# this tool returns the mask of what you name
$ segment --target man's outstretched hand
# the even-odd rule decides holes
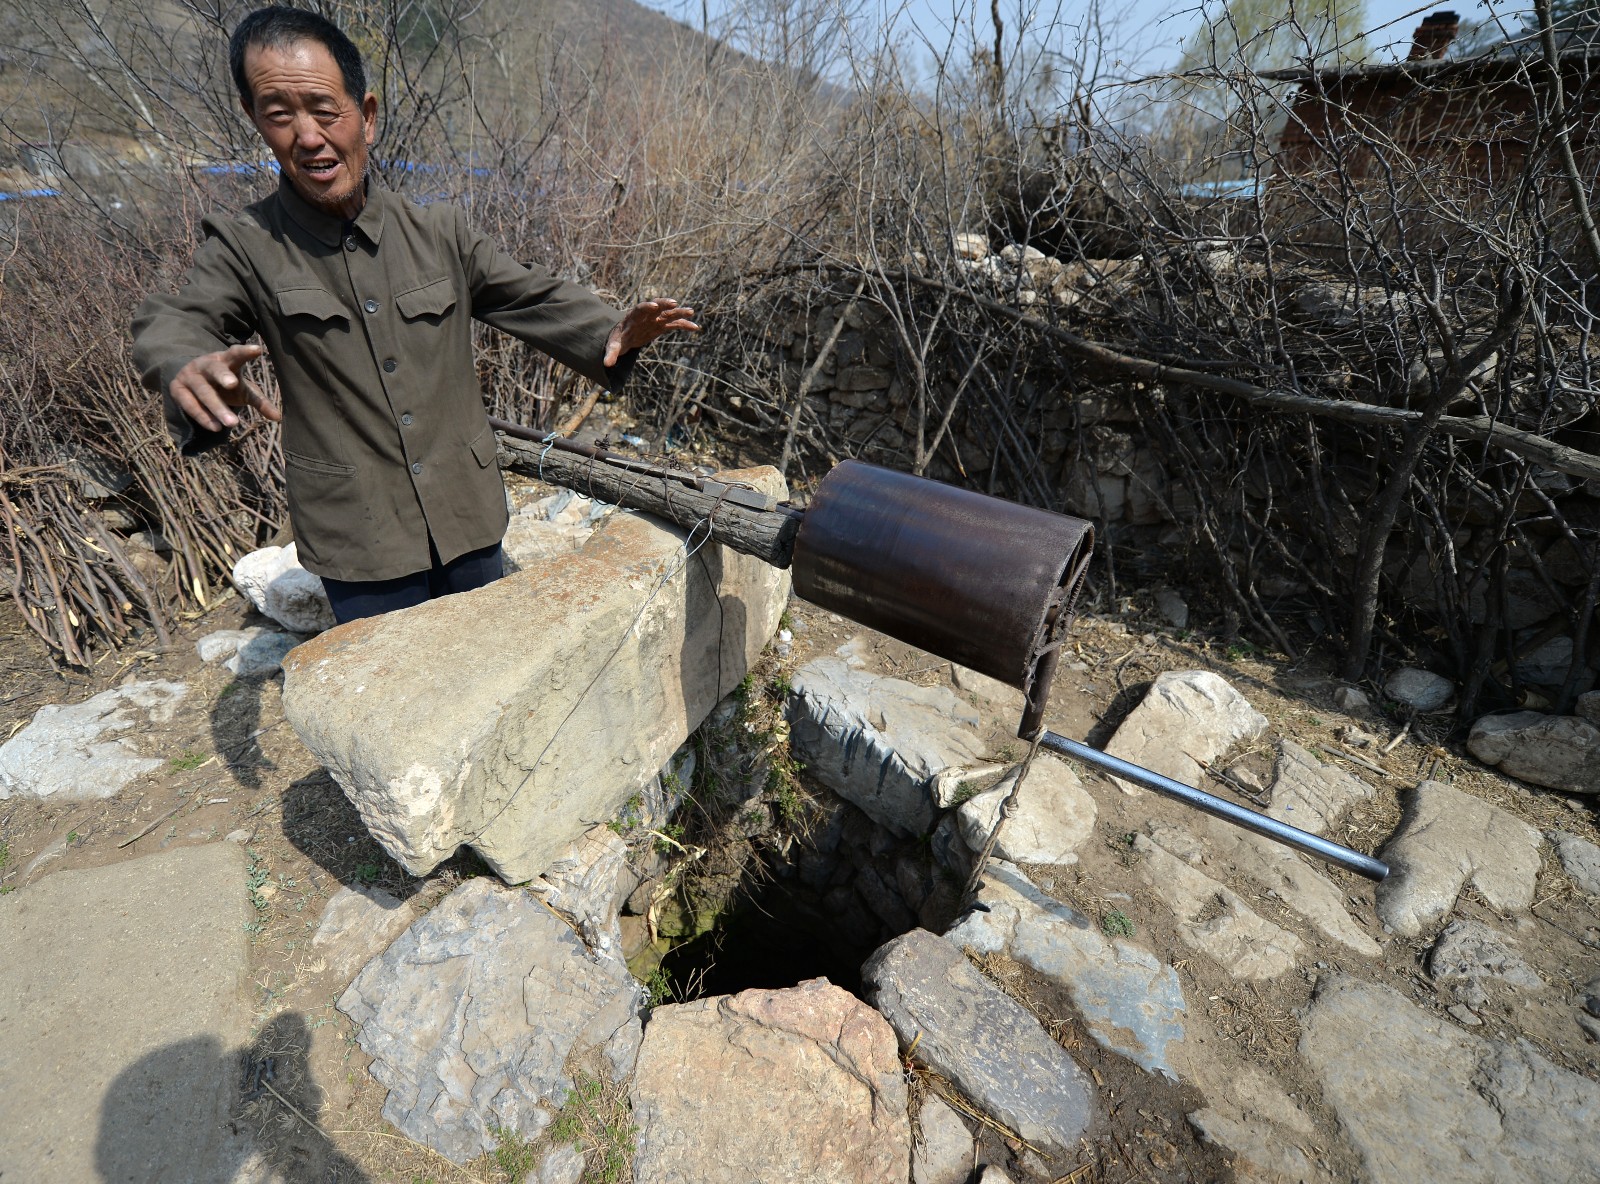
[[[624,354],[646,346],[665,333],[673,331],[697,332],[701,327],[692,321],[694,310],[671,298],[661,298],[642,302],[630,309],[609,336],[602,364],[608,368],[616,364]]]
[[[198,426],[209,431],[235,426],[240,420],[232,409],[248,406],[253,407],[267,420],[281,422],[282,412],[268,400],[257,387],[240,373],[245,364],[264,355],[264,347],[258,344],[243,344],[195,358],[180,370],[170,384],[170,394],[181,410]]]

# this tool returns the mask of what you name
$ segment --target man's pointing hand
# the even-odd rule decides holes
[[[264,355],[264,347],[258,344],[243,344],[195,358],[180,370],[170,384],[170,394],[184,414],[204,430],[215,431],[236,425],[240,420],[232,408],[251,406],[269,421],[282,421],[282,414],[254,384],[240,374],[244,364]]]
[[[670,331],[698,332],[700,326],[693,321],[694,310],[669,297],[643,301],[628,311],[609,336],[602,364],[608,368],[614,365],[624,354],[648,345],[658,337]]]

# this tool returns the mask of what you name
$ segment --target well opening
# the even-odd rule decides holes
[[[681,802],[654,835],[646,880],[629,896],[622,917],[624,950],[634,974],[648,985],[653,1002],[681,1002],[754,988],[781,989],[818,976],[859,994],[861,965],[880,945],[918,926],[941,932],[954,918],[969,858],[950,822],[932,835],[899,835],[805,775],[789,754],[781,711],[790,688],[780,667],[758,669],[694,736],[692,771],[681,766]]]

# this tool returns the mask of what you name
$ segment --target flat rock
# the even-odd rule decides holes
[[[1334,1109],[1374,1184],[1414,1184],[1418,1181],[1450,1181],[1454,1184],[1567,1184],[1600,1176],[1600,1143],[1593,1135],[1600,1121],[1600,1084],[1554,1066],[1526,1042],[1510,1043],[1479,1038],[1418,1008],[1396,991],[1334,974],[1323,980],[1307,1012],[1300,1044],[1301,1058],[1321,1082],[1325,1101]]]
[[[1389,877],[1377,886],[1376,905],[1379,918],[1392,932],[1412,938],[1438,922],[1450,911],[1463,885],[1470,882],[1494,909],[1504,912],[1525,910],[1532,904],[1540,858],[1541,833],[1509,813],[1442,783],[1424,781],[1405,797],[1400,828],[1381,854],[1391,869]]]
[[[898,835],[924,835],[933,829],[936,812],[931,780],[951,766],[971,766],[982,758],[985,744],[970,728],[979,722],[978,714],[947,687],[925,687],[855,669],[839,658],[819,658],[800,668],[794,675],[788,711],[792,746],[809,774]]]
[[[283,659],[301,640],[298,636],[273,629],[258,626],[245,629],[215,631],[199,639],[196,645],[198,656],[205,662],[221,661],[227,670],[239,677],[258,677],[272,674],[281,669]]]
[[[1164,823],[1152,823],[1148,829],[1153,842],[1192,865],[1201,862],[1213,870],[1222,870],[1247,879],[1291,909],[1326,936],[1361,957],[1376,958],[1383,948],[1352,918],[1345,905],[1345,894],[1330,880],[1297,853],[1277,843],[1215,819],[1199,817],[1195,820],[1201,835]]]
[[[1240,1174],[1241,1179],[1312,1181],[1326,1178],[1297,1145],[1313,1136],[1315,1127],[1307,1115],[1268,1074],[1251,1065],[1242,1065],[1219,1074],[1220,1080],[1207,1084],[1208,1107],[1187,1114],[1187,1120],[1207,1141],[1225,1148],[1254,1174]]]
[[[1025,706],[1025,698],[1022,692],[1015,687],[956,663],[950,663],[952,682],[958,691],[974,696],[1000,711],[1020,715]]]
[[[930,1092],[925,1097],[918,1115],[917,1134],[913,1144],[912,1167],[912,1184],[967,1184],[973,1167],[974,1139],[955,1111],[938,1096]]]
[[[1257,738],[1267,728],[1267,720],[1221,677],[1209,671],[1171,671],[1159,674],[1140,703],[1121,724],[1105,748],[1107,753],[1191,786],[1198,785],[1203,770],[1240,740]],[[1117,783],[1128,793],[1141,792],[1119,779]]]
[[[1077,850],[1092,836],[1098,807],[1068,764],[1046,753],[1038,753],[993,851],[997,856],[1014,863],[1068,865],[1078,862]],[[1018,769],[1013,769],[991,789],[963,803],[957,815],[963,839],[972,851],[980,852],[997,823],[1004,801],[1015,786]]]
[[[1093,1039],[1102,1046],[1134,1061],[1146,1070],[1177,1078],[1168,1058],[1168,1046],[1183,1039],[1185,1002],[1178,974],[1148,950],[1126,939],[1106,937],[1090,919],[1039,891],[1018,868],[998,859],[989,863],[976,901],[989,910],[976,909],[966,914],[945,936],[950,942],[974,954],[1003,953],[1064,987]]]
[[[389,1090],[382,1115],[401,1132],[462,1164],[495,1146],[494,1125],[534,1138],[549,1124],[572,1086],[565,1067],[569,1056],[600,1049],[636,1022],[642,993],[620,958],[591,954],[571,928],[525,891],[505,888],[487,876],[462,883],[370,963],[337,1002],[356,1027],[356,1038],[372,1060],[369,1072]]]
[[[1295,742],[1286,738],[1281,740],[1267,814],[1271,817],[1315,834],[1322,834],[1342,819],[1351,808],[1372,798],[1375,790],[1363,780],[1334,766],[1325,764]]]
[[[756,990],[656,1008],[651,1015],[632,1085],[633,1117],[639,1128],[633,1179],[637,1184],[747,1184],[754,1180],[796,1184],[904,1184],[909,1174],[911,1143],[906,1087],[893,1032],[883,1018],[852,995],[820,978],[786,990]]]
[[[133,729],[140,733],[151,725],[170,722],[189,689],[184,684],[165,681],[138,681],[102,692],[82,702],[69,705],[46,705],[37,711],[31,723],[0,747],[0,799],[11,797],[70,800],[110,798],[136,778],[163,766],[163,760],[141,755],[131,736],[117,735]]]
[[[1340,710],[1352,715],[1368,713],[1371,709],[1371,704],[1367,695],[1356,687],[1342,686],[1335,689],[1332,696],[1335,705]]]
[[[241,557],[233,566],[232,579],[235,586],[260,612],[294,633],[312,635],[334,626],[335,619],[320,578],[302,567],[298,561],[296,545],[292,542],[285,546],[263,548]]]
[[[1473,756],[1507,775],[1538,785],[1574,793],[1600,794],[1600,725],[1574,716],[1550,716],[1538,712],[1524,711],[1506,714],[1483,716],[1474,722],[1466,744]]]
[[[916,1058],[951,1081],[975,1105],[1020,1135],[1024,1140],[1053,1154],[1071,1151],[1089,1125],[1096,1105],[1092,1084],[1063,1048],[1045,1033],[1036,1019],[978,972],[954,944],[918,928],[881,946],[862,967],[863,983],[876,1007],[888,1020],[905,1048],[916,1042]]]
[[[1563,868],[1578,889],[1592,896],[1600,896],[1600,847],[1572,833],[1553,829],[1548,834]]]
[[[86,1181],[226,1181],[234,1179],[248,1152],[228,1122],[239,1084],[239,1050],[247,1041],[249,1013],[244,991],[248,951],[244,854],[231,843],[168,850],[91,870],[58,872],[0,899],[0,1091],[0,1170],[8,1184],[82,1184]]]
[[[342,887],[327,903],[311,945],[326,965],[322,973],[342,990],[365,964],[383,952],[417,917],[412,907],[382,889],[370,886]]]
[[[541,1162],[537,1178],[537,1184],[580,1184],[586,1163],[583,1153],[572,1145],[562,1145],[550,1151]]]
[[[1427,972],[1436,979],[1457,978],[1496,979],[1514,987],[1543,989],[1545,982],[1513,949],[1510,940],[1482,923],[1474,921],[1457,921],[1449,925],[1438,937],[1428,957]]]
[[[1211,958],[1236,979],[1263,980],[1278,977],[1294,966],[1302,945],[1299,937],[1261,917],[1236,893],[1143,835],[1136,836],[1133,847],[1142,857],[1138,867],[1142,878],[1176,914],[1178,934],[1186,944]]]
[[[1455,684],[1450,680],[1432,672],[1416,668],[1401,668],[1390,675],[1384,685],[1385,694],[1392,700],[1421,712],[1430,712],[1440,710],[1448,704],[1455,694]]]
[[[609,514],[582,550],[468,592],[334,629],[294,650],[285,666],[284,712],[307,748],[328,768],[385,850],[412,874],[423,875],[468,843],[508,882],[522,883],[539,874],[597,821],[614,817],[629,797],[640,793],[718,701],[734,690],[775,629],[788,596],[789,573],[710,543],[684,563],[684,534],[637,513]],[[770,469],[728,475],[775,494],[784,486]],[[486,622],[515,622],[510,634],[486,628]]]

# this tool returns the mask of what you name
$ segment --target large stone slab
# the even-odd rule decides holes
[[[359,974],[337,1004],[356,1026],[357,1041],[373,1059],[370,1071],[389,1090],[382,1115],[404,1134],[461,1163],[495,1147],[494,1126],[536,1137],[560,1109],[571,1086],[566,1067],[568,1057],[635,1034],[642,993],[619,956],[595,955],[568,925],[524,890],[504,888],[487,876],[466,881],[405,932]]]
[[[1321,1080],[1325,1101],[1334,1109],[1375,1184],[1415,1184],[1419,1181],[1450,1181],[1454,1184],[1563,1184],[1600,1177],[1600,1084],[1554,1066],[1527,1043],[1473,1038],[1449,1021],[1422,1010],[1396,991],[1336,974],[1323,981],[1308,1011],[1299,1048],[1304,1061]]]
[[[1091,1036],[1104,1047],[1135,1061],[1147,1070],[1177,1078],[1168,1056],[1168,1046],[1183,1039],[1184,996],[1176,971],[1146,949],[1123,938],[1106,938],[1090,919],[1043,893],[1016,867],[996,859],[987,866],[977,902],[981,907],[968,913],[946,934],[947,940],[974,954],[1003,953],[1065,987]]]
[[[362,967],[379,954],[415,921],[416,915],[411,905],[376,887],[342,887],[328,902],[311,943],[317,957],[323,964],[321,971],[327,982],[342,990]]]
[[[1191,786],[1198,786],[1205,767],[1241,740],[1256,738],[1267,729],[1268,721],[1224,679],[1210,671],[1169,671],[1157,676],[1141,702],[1120,725],[1105,749],[1107,753]],[[1119,779],[1117,783],[1128,793],[1141,792]]]
[[[1207,955],[1238,980],[1267,980],[1281,975],[1294,966],[1303,944],[1296,935],[1261,917],[1236,893],[1144,835],[1138,835],[1133,847],[1142,857],[1139,866],[1141,877],[1176,914],[1178,935],[1187,945]]]
[[[789,707],[792,747],[810,774],[898,835],[922,835],[932,830],[937,811],[933,783],[938,774],[951,767],[970,767],[982,759],[984,744],[970,726],[979,723],[979,715],[948,688],[920,686],[851,667],[843,658],[820,658],[796,671]]]
[[[981,975],[949,940],[915,929],[883,945],[863,965],[862,978],[872,1000],[907,1048],[915,1041],[917,1058],[952,1081],[969,1100],[1030,1143],[1054,1155],[1071,1151],[1090,1123],[1096,1103],[1092,1085],[1066,1051],[1045,1033],[1035,1018]]]
[[[720,698],[734,690],[775,629],[789,592],[789,573],[710,543],[685,560],[683,533],[637,513],[609,514],[582,550],[511,575],[487,587],[331,630],[289,654],[283,709],[302,740],[342,786],[376,839],[409,872],[422,875],[468,843],[509,883],[533,878],[592,825],[613,817],[631,795],[641,792]],[[783,484],[770,469],[733,474],[770,493],[783,494]]]
[[[1098,807],[1069,765],[1042,751],[1037,755],[996,844],[993,854],[1015,863],[1066,865],[1078,863],[1077,851],[1092,836]],[[968,800],[959,808],[958,821],[964,842],[976,853],[980,852],[996,826],[1005,800],[1015,786],[1018,770],[1013,769],[991,789]]]
[[[1404,800],[1401,827],[1381,855],[1392,871],[1376,890],[1376,910],[1381,921],[1398,935],[1417,936],[1449,913],[1463,885],[1470,882],[1491,906],[1501,911],[1526,910],[1532,903],[1540,860],[1541,833],[1523,821],[1486,802],[1441,783],[1424,781]]]
[[[850,994],[820,978],[786,990],[755,990],[654,1009],[645,1035],[632,1088],[634,1120],[639,1127],[633,1179],[638,1184],[747,1184],[752,1181],[783,1181],[787,1184],[905,1184],[910,1166],[910,1127],[906,1112],[907,1092],[893,1033],[882,1017]]]
[[[1299,1147],[1314,1136],[1314,1123],[1271,1076],[1252,1065],[1213,1067],[1203,1087],[1209,1105],[1186,1116],[1189,1123],[1209,1142],[1228,1148],[1235,1160],[1240,1181],[1308,1182],[1328,1179],[1327,1173],[1319,1170]]]
[[[1270,896],[1274,896],[1329,938],[1362,957],[1375,958],[1381,954],[1381,947],[1348,912],[1345,893],[1295,851],[1217,819],[1196,817],[1198,835],[1171,824],[1152,823],[1148,829],[1153,842],[1192,865],[1201,864],[1247,878]]]
[[[1353,807],[1372,798],[1375,790],[1363,780],[1334,766],[1323,763],[1301,746],[1286,738],[1279,742],[1279,753],[1272,786],[1269,816],[1314,834],[1324,834]]]
[[[141,755],[131,736],[118,734],[170,721],[189,689],[183,684],[164,681],[139,681],[102,692],[78,704],[41,706],[31,722],[0,748],[0,800],[13,796],[67,800],[111,798],[135,778],[161,767],[162,759]]]
[[[245,995],[247,899],[244,854],[235,843],[176,849],[91,870],[58,872],[0,900],[0,1178],[31,1184],[82,1184],[86,1181],[231,1181],[247,1151],[228,1121],[239,1083],[238,1049],[246,1042],[249,1018]]]
[[[1552,716],[1530,711],[1480,717],[1469,732],[1467,746],[1472,755],[1504,774],[1541,786],[1582,794],[1600,794],[1600,725],[1576,716]]]

